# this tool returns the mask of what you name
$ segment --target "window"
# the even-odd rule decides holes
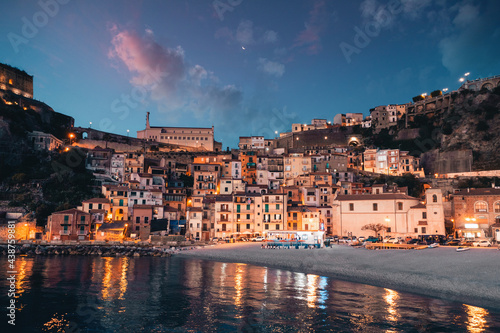
[[[426,234],[426,227],[421,227],[421,232],[422,234]]]
[[[378,204],[377,203],[373,203],[373,211],[378,211]]]
[[[81,216],[81,222],[85,222],[85,216]]]
[[[278,224],[276,224],[276,230],[280,230],[280,225]]]
[[[500,213],[500,202],[495,202],[494,205],[494,212],[496,213]]]
[[[93,209],[93,205],[91,202],[89,205],[89,210],[92,209]]]
[[[250,224],[246,224],[246,229],[250,229]]]
[[[403,203],[402,202],[398,202],[398,210],[403,210]]]
[[[280,205],[278,204],[276,204],[276,209],[279,210],[280,209]]]
[[[354,211],[354,203],[349,203],[349,209],[350,211]]]
[[[427,219],[427,212],[422,212],[422,219]]]
[[[136,217],[136,223],[139,224],[140,222],[140,217]]]
[[[68,223],[69,219],[69,217],[70,216],[66,215],[64,217],[64,223]]]
[[[433,203],[437,203],[438,202],[437,199],[437,195],[434,194],[433,197]]]
[[[265,230],[269,230],[269,224],[265,224]]]
[[[246,219],[249,220],[250,218],[250,214],[246,214]]]
[[[222,231],[226,231],[226,224],[222,224]]]
[[[488,210],[488,206],[486,202],[482,201],[479,201],[475,203],[475,212],[487,212]]]

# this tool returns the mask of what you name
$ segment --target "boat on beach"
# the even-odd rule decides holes
[[[436,248],[440,245],[438,243],[434,243],[432,244],[431,244],[427,247],[430,248]]]
[[[470,248],[468,247],[458,247],[456,250],[457,252],[461,252],[470,250]]]

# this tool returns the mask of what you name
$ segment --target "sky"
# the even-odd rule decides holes
[[[34,98],[45,102],[55,110],[75,118],[75,125],[126,135],[135,136],[137,131],[145,128],[146,112],[150,112],[151,126],[215,127],[215,139],[232,148],[237,146],[239,136],[261,135],[271,139],[278,132],[290,131],[292,123],[310,123],[313,118],[332,120],[337,113],[360,112],[369,116],[369,109],[379,105],[410,102],[413,96],[439,89],[458,89],[460,78],[468,71],[471,79],[500,75],[500,0],[457,0],[372,0],[350,1],[306,0],[142,0],[121,1],[81,0],[5,0],[0,15],[0,62],[22,69],[34,76]]]

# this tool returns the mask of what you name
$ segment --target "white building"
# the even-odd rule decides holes
[[[343,236],[375,236],[374,231],[361,229],[364,225],[373,224],[382,224],[388,229],[381,232],[381,236],[389,235],[394,237],[398,236],[403,237],[408,236],[415,237],[421,235],[445,234],[444,214],[442,196],[440,189],[427,189],[426,194],[426,202],[422,203],[416,198],[400,193],[351,195],[338,195],[334,201],[335,215],[333,229],[333,233]]]
[[[149,121],[149,111],[147,114],[146,130],[137,131],[137,138],[163,143],[196,148],[207,151],[214,151],[214,127],[208,128],[175,127],[151,127]]]

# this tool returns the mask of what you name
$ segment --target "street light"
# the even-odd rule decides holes
[[[127,138],[129,135],[130,130],[128,128],[127,130]]]
[[[28,223],[25,223],[25,227],[27,227],[26,236],[26,241],[28,239],[29,231],[29,227]]]
[[[89,127],[90,129],[92,125],[92,121],[90,121],[89,123]]]

